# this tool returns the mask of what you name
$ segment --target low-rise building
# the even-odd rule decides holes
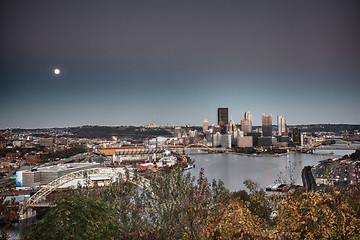
[[[72,172],[99,167],[100,167],[100,163],[73,163],[71,164],[63,164],[45,167],[34,168],[31,170],[20,171],[16,172],[16,187],[29,187],[33,188],[45,185],[58,178]]]

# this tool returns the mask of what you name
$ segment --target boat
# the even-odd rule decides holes
[[[188,165],[188,166],[183,169],[185,170],[189,170],[196,167],[194,166],[196,165]]]

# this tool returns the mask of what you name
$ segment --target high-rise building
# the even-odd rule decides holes
[[[205,119],[203,123],[203,132],[205,133],[209,128],[208,121]]]
[[[293,140],[293,144],[299,146],[303,145],[302,144],[301,135],[301,130],[298,128],[294,128],[293,131],[293,137],[292,135]]]
[[[218,125],[219,125],[221,129],[221,133],[225,133],[226,131],[226,124],[228,124],[228,108],[218,108]]]
[[[237,130],[237,127],[233,120],[230,120],[228,125],[227,126],[227,132],[230,132],[231,133]]]
[[[245,134],[250,133],[252,130],[252,121],[251,112],[247,111],[249,112],[245,112],[244,116],[244,120],[241,120],[241,129],[244,133]]]
[[[246,111],[248,112],[245,112],[244,117],[245,120],[250,120],[251,123],[252,119],[252,116],[250,111]]]
[[[227,124],[228,122],[228,108],[218,108],[218,125],[222,126]]]
[[[277,118],[278,126],[278,135],[281,136],[286,136],[287,134],[286,120],[285,119],[283,116],[279,115]]]
[[[269,116],[265,116],[263,113],[262,118],[262,128],[263,136],[272,136],[272,114],[269,114]]]

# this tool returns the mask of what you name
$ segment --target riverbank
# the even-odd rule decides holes
[[[274,154],[250,154],[236,153],[236,154],[249,156],[250,157],[276,157],[285,156],[296,152],[286,152],[288,153]]]

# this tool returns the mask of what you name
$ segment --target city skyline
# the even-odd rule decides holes
[[[360,21],[360,3],[356,1],[301,1],[297,2],[267,1],[201,1],[161,2],[153,3],[146,1],[80,1],[74,2],[14,1],[1,3],[0,28],[2,35],[0,42],[0,80],[1,87],[0,102],[0,129],[15,128],[45,128],[90,125],[116,126],[127,125],[141,126],[149,123],[179,125],[189,124],[200,126],[205,118],[210,123],[217,123],[217,108],[229,108],[229,115],[238,125],[247,111],[252,112],[252,126],[261,126],[261,115],[271,113],[275,116],[285,116],[287,125],[308,124],[360,124],[360,110],[358,104],[360,100],[360,32],[358,28]]]

